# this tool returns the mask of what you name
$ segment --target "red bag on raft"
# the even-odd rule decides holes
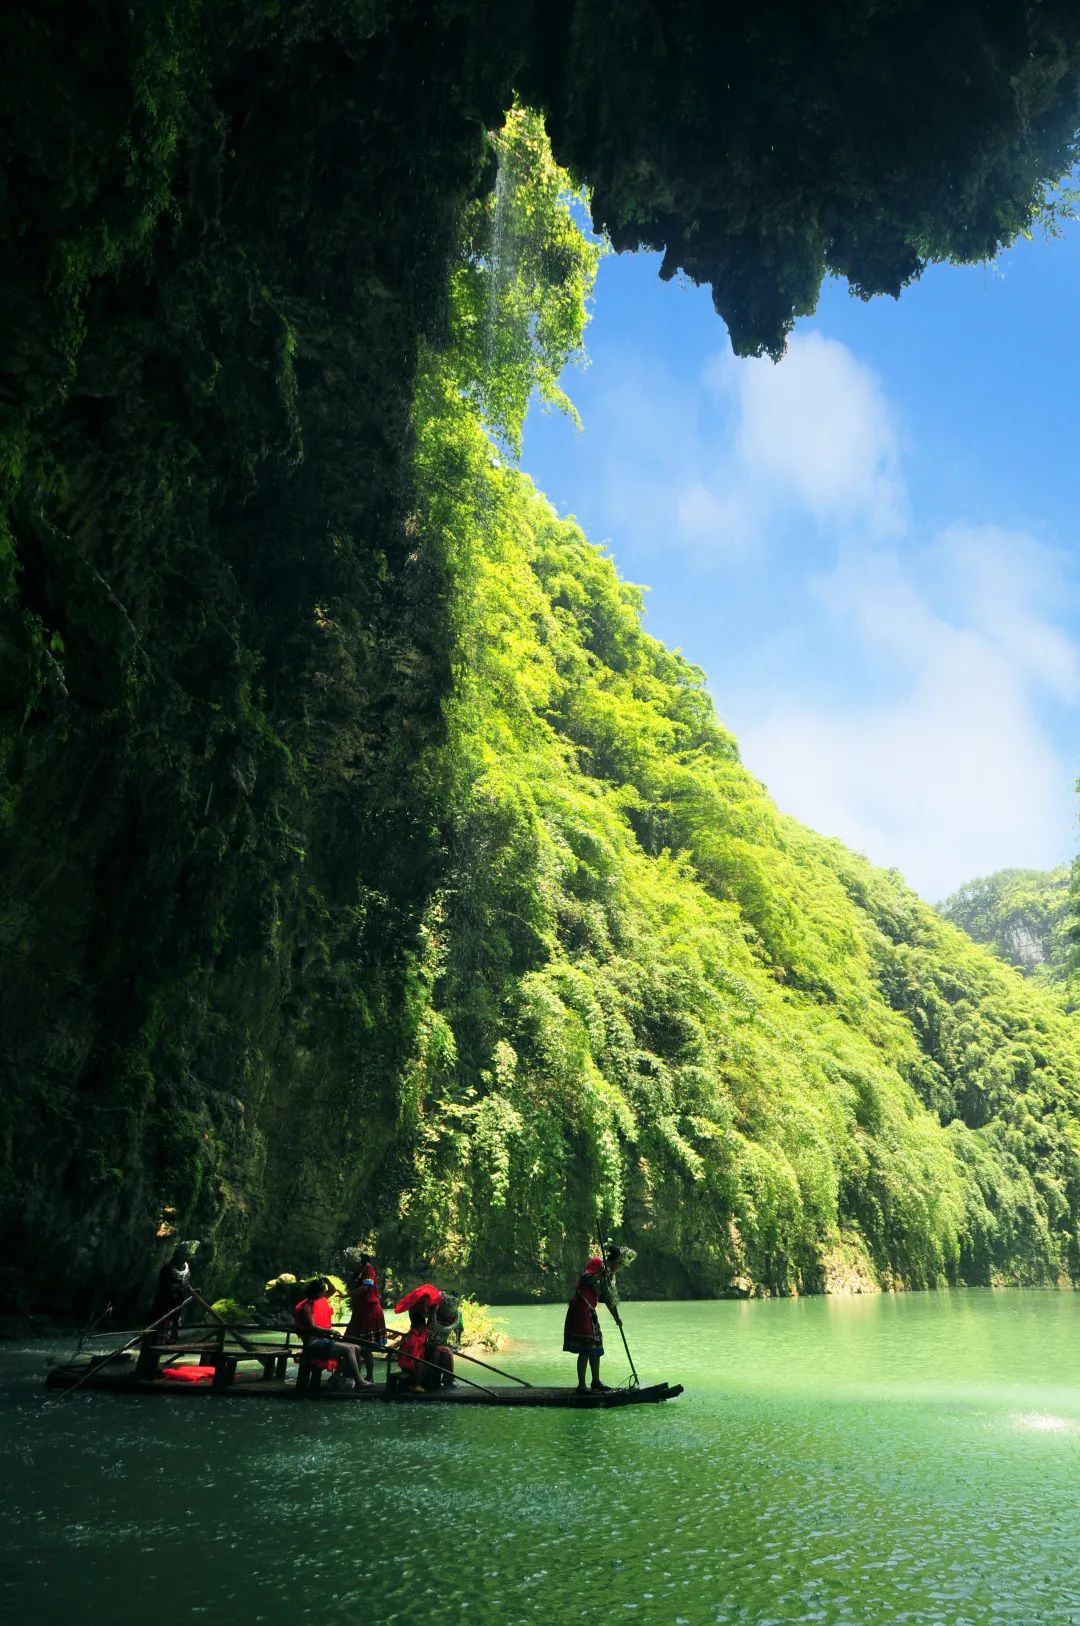
[[[193,1383],[211,1382],[215,1375],[215,1368],[211,1366],[204,1366],[192,1364],[168,1366],[161,1369],[161,1377],[175,1381]]]

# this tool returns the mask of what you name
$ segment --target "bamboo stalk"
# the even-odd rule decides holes
[[[465,1354],[459,1350],[454,1351],[455,1357],[469,1361],[497,1374],[508,1378],[522,1386],[532,1388],[532,1384],[526,1380],[497,1367],[490,1363],[482,1361],[475,1357]]]

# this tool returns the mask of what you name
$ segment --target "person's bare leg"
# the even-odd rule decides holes
[[[591,1358],[587,1352],[580,1352],[577,1358],[577,1387],[579,1392],[586,1392],[586,1385],[585,1378],[586,1370]]]
[[[368,1345],[362,1342],[358,1344],[352,1337],[342,1340],[342,1358],[350,1369],[350,1375],[354,1376],[358,1387],[361,1381],[358,1359],[362,1357],[364,1362],[368,1383],[373,1382],[373,1359]]]

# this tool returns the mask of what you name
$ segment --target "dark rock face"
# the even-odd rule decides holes
[[[185,45],[165,208],[140,248],[141,225],[125,220],[124,144],[140,125],[138,67],[116,109],[96,106],[94,59],[77,76],[70,145],[93,144],[103,110],[114,115],[106,157],[86,182],[88,222],[58,212],[52,230],[17,240],[2,303],[15,321],[5,352],[17,463],[9,488],[17,570],[3,647],[10,801],[0,912],[4,968],[4,1261],[11,1298],[63,1307],[104,1273],[120,1295],[146,1278],[160,1205],[178,1207],[188,1230],[216,1237],[221,1282],[240,1261],[269,1275],[281,1249],[313,1260],[346,1219],[363,1221],[396,1119],[395,1082],[408,1027],[406,990],[412,931],[431,879],[433,817],[414,775],[418,754],[437,737],[449,663],[444,563],[407,534],[409,414],[417,336],[435,330],[460,202],[477,177],[482,129],[455,110],[461,77],[446,39],[423,25],[370,41],[360,23],[334,30],[321,25]],[[54,257],[127,225],[127,251],[61,300]],[[63,322],[83,329],[62,356]],[[42,77],[54,43],[41,31]],[[35,218],[28,162],[24,209]]]
[[[729,25],[712,6],[313,3],[204,9],[181,0],[76,8],[54,1],[5,13],[3,259],[0,304],[2,695],[0,941],[5,1081],[1,1106],[5,1300],[61,1308],[84,1302],[99,1277],[135,1296],[154,1269],[153,1238],[163,1204],[217,1244],[216,1288],[318,1254],[344,1228],[363,1229],[406,1177],[395,1141],[397,1075],[409,1040],[412,934],[441,862],[424,765],[449,679],[448,574],[437,545],[410,534],[408,464],[411,387],[418,336],[436,337],[461,203],[481,181],[484,125],[496,124],[516,88],[548,110],[558,154],[597,186],[597,213],[619,244],[664,243],[668,265],[709,281],[741,349],[775,349],[830,265],[865,290],[897,289],[929,254],[983,254],[1019,223],[1037,177],[1056,172],[1076,119],[1079,20],[1066,5],[949,8],[948,30],[930,5],[838,6],[807,23],[804,7],[774,6]]]
[[[774,0],[753,6],[663,5],[653,0],[567,0],[546,10],[543,48],[531,52],[519,78],[522,94],[547,110],[555,156],[594,187],[594,215],[620,249],[644,245],[664,251],[663,277],[681,271],[710,286],[737,353],[780,352],[794,317],[814,309],[823,273],[841,274],[859,295],[896,294],[933,258],[988,258],[1017,228],[1017,206],[1032,193],[1044,164],[1063,174],[1076,138],[1078,17],[1067,4],[1036,8],[962,1],[944,8],[914,0],[805,6]]]

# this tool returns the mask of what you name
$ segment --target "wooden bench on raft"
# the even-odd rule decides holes
[[[321,1383],[326,1371],[325,1365],[316,1365],[302,1347],[295,1353],[298,1365],[295,1391],[297,1396],[315,1397],[319,1392]]]
[[[162,1343],[152,1331],[145,1335],[140,1343],[135,1375],[139,1381],[152,1381],[162,1376],[161,1367],[172,1363],[180,1356],[196,1356],[196,1364],[214,1368],[212,1390],[226,1390],[232,1383],[239,1363],[247,1361],[258,1362],[262,1369],[261,1376],[263,1381],[284,1380],[288,1362],[299,1355],[299,1348],[292,1346],[292,1333],[285,1330],[285,1342],[259,1346],[236,1347],[238,1329],[220,1327],[203,1329],[185,1328],[183,1341]]]
[[[290,1362],[296,1362],[298,1370],[295,1391],[298,1396],[316,1396],[319,1392],[325,1368],[308,1357],[296,1329],[231,1324],[230,1326],[186,1326],[178,1342],[163,1342],[158,1331],[149,1330],[140,1341],[135,1376],[139,1381],[155,1381],[163,1376],[162,1370],[180,1357],[194,1357],[194,1363],[215,1369],[209,1388],[215,1391],[226,1390],[232,1385],[239,1363],[259,1362],[262,1380],[284,1382]],[[273,1342],[252,1343],[245,1334],[257,1334],[264,1340],[272,1336]],[[377,1359],[386,1353],[381,1350],[374,1350]]]

